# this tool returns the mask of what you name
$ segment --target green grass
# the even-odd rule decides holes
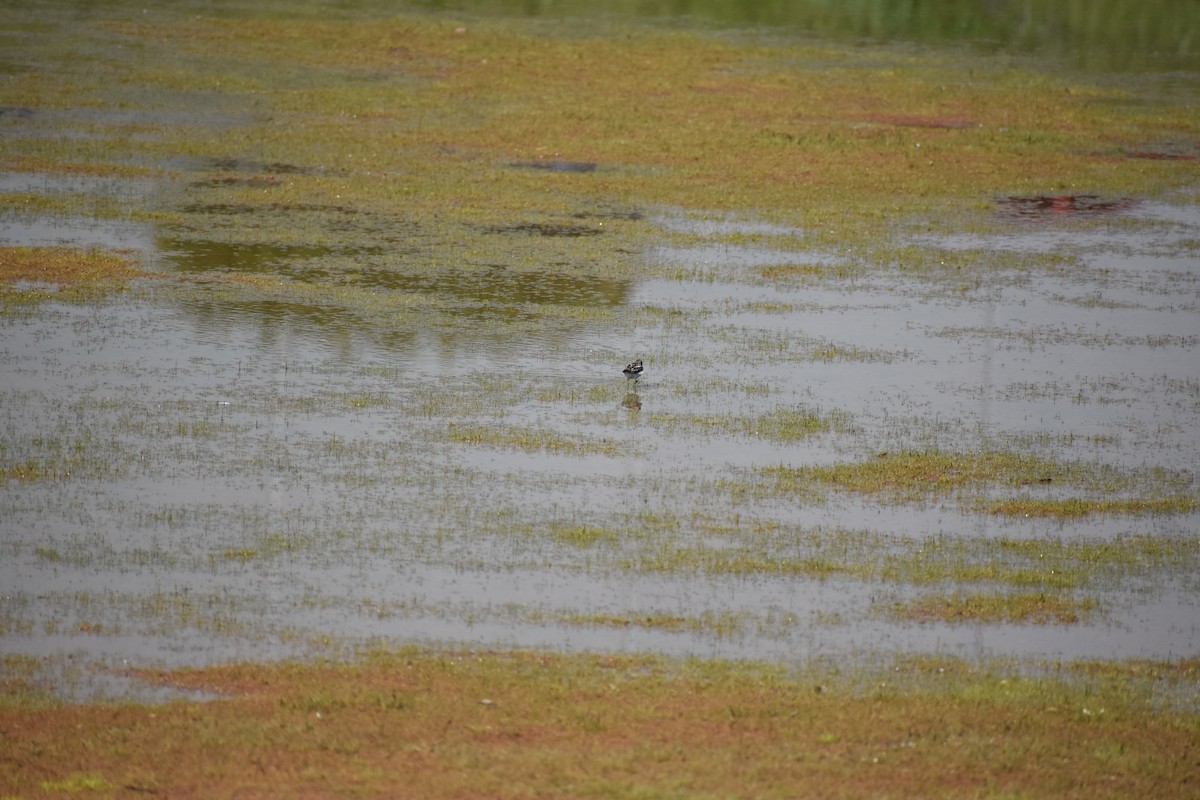
[[[729,612],[709,612],[694,616],[656,612],[644,613],[640,612],[629,614],[592,613],[570,613],[557,616],[556,621],[575,626],[631,628],[643,628],[664,631],[681,631],[712,634],[718,637],[730,637],[744,632],[749,621],[745,615]]]
[[[1011,516],[1028,517],[1046,517],[1062,520],[1097,515],[1172,514],[1192,513],[1200,507],[1200,499],[1187,494],[1160,498],[1100,499],[1075,498],[1055,499],[1014,499],[980,504],[987,513]]]
[[[526,452],[573,456],[594,455],[614,456],[627,451],[614,441],[596,440],[581,436],[566,436],[547,430],[498,425],[484,425],[451,423],[448,428],[448,439],[455,443],[521,450]]]
[[[48,300],[76,300],[93,299],[106,294],[124,289],[133,279],[153,277],[137,267],[137,257],[131,253],[116,253],[96,248],[88,249],[64,247],[26,247],[0,246],[0,304],[4,307]]]
[[[640,571],[711,575],[792,575],[824,580],[836,576],[858,580],[922,586],[950,583],[957,586],[975,585],[1060,593],[1083,589],[1099,591],[1157,580],[1169,574],[1184,574],[1200,565],[1200,544],[1192,539],[1133,534],[1105,541],[1079,541],[1042,537],[1023,539],[982,537],[970,535],[941,535],[915,539],[864,531],[796,531],[784,528],[749,536],[737,532],[729,535],[731,546],[704,546],[683,544],[671,536],[648,539],[636,553],[617,557],[622,568]]]
[[[270,209],[299,204],[353,209],[360,215],[395,214],[474,263],[486,260],[488,226],[530,223],[589,225],[606,233],[563,242],[562,237],[523,237],[521,265],[553,263],[566,254],[572,270],[628,270],[634,262],[623,252],[628,236],[644,226],[628,209],[650,206],[759,213],[808,230],[806,247],[841,249],[876,240],[901,218],[954,218],[998,195],[1081,186],[1095,192],[1148,194],[1189,182],[1178,163],[1123,158],[1122,150],[1160,139],[1185,139],[1196,124],[1188,104],[1157,97],[1152,113],[1131,113],[1124,103],[1131,90],[1001,59],[876,48],[868,61],[855,48],[780,41],[756,44],[698,33],[639,30],[628,35],[541,35],[507,23],[477,21],[460,34],[460,20],[400,14],[381,20],[242,19],[164,15],[152,22],[116,7],[88,32],[94,40],[136,44],[137,59],[109,48],[107,58],[76,54],[85,67],[66,82],[45,81],[36,68],[15,74],[0,93],[5,105],[38,109],[133,103],[149,109],[180,96],[219,97],[232,110],[247,102],[258,114],[220,126],[146,124],[136,133],[80,118],[76,127],[108,133],[82,152],[69,137],[15,137],[6,149],[9,166],[25,170],[73,169],[101,173],[188,156],[245,158],[243,141],[255,141],[256,162],[298,166],[285,176],[257,175],[258,181],[197,190],[198,199]],[[512,167],[550,156],[599,164],[592,174],[556,173]],[[922,265],[928,256],[916,249],[893,258],[897,265]],[[944,118],[972,122],[962,129],[914,124]],[[149,87],[151,92],[122,94],[122,87]],[[34,64],[53,63],[54,56],[37,53]]]
[[[818,556],[783,556],[754,551],[680,547],[668,545],[634,558],[626,559],[623,563],[626,568],[640,571],[713,575],[788,575],[824,578],[837,574],[860,575],[865,569],[857,563],[835,561]]]
[[[423,651],[374,651],[353,662],[246,664],[169,672],[141,671],[143,679],[217,694],[206,703],[28,706],[16,695],[2,695],[0,722],[4,744],[12,766],[0,773],[0,793],[13,797],[55,792],[129,791],[174,796],[203,784],[206,796],[405,793],[424,797],[633,796],[786,797],[800,791],[823,797],[898,796],[951,797],[973,796],[1076,797],[1187,796],[1194,780],[1194,743],[1200,734],[1196,715],[1169,700],[1197,689],[1195,660],[1050,668],[1036,674],[1002,663],[976,663],[945,657],[910,657],[849,670],[833,662],[778,666],[750,662],[684,661],[638,656]]]
[[[800,408],[792,409],[782,408],[752,417],[742,417],[726,414],[707,414],[668,412],[658,412],[648,415],[650,422],[656,426],[670,432],[689,431],[721,435],[735,434],[755,436],[783,442],[799,441],[827,433],[845,433],[851,431],[851,422],[848,414],[837,409],[823,414]]]
[[[883,453],[864,461],[824,465],[767,467],[760,472],[769,482],[765,488],[772,494],[809,496],[823,488],[870,496],[884,504],[928,502],[949,498],[965,509],[1000,515],[1073,518],[1104,514],[1190,513],[1197,508],[1198,498],[1191,478],[1185,472],[1173,473],[1161,469],[1119,470],[1103,464],[1058,463],[1027,454],[1002,451],[955,453],[938,450]],[[1037,490],[1084,494],[1076,497],[1038,497]],[[996,492],[1020,493],[1018,497],[996,498]],[[743,492],[747,487],[730,487]],[[1134,496],[1113,497],[1118,493]]]
[[[1013,593],[978,592],[980,593],[927,594],[912,600],[895,603],[881,610],[884,616],[897,621],[912,622],[943,621],[955,624],[1000,623],[1052,624],[1068,625],[1091,619],[1099,609],[1100,602],[1092,597],[1080,599],[1059,594],[1021,592]]]
[[[938,451],[908,451],[894,454],[883,454],[867,461],[814,466],[769,468],[763,471],[776,481],[775,491],[786,492],[793,486],[814,482],[827,485],[844,491],[874,495],[886,500],[899,501],[927,498],[962,488],[993,484],[1008,486],[1038,483],[1064,474],[1061,467],[1032,456],[1000,452],[956,454]]]

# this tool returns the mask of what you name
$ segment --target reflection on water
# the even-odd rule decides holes
[[[145,224],[96,219],[79,216],[47,216],[7,215],[0,218],[0,243],[10,246],[43,246],[102,247],[117,250],[129,250],[147,251],[153,249],[153,227]]]
[[[518,168],[531,169],[552,172],[583,173],[594,172],[598,165],[594,162],[586,162],[549,159],[540,161],[514,162],[511,166]]]
[[[495,265],[476,270],[455,270],[426,274],[409,274],[387,269],[365,268],[359,272],[359,280],[366,286],[424,294],[443,294],[467,300],[506,305],[521,305],[529,303],[541,305],[561,305],[600,308],[621,306],[625,302],[630,290],[629,282],[581,275],[541,271],[514,270]]]
[[[332,256],[353,256],[381,253],[383,248],[367,246],[342,247],[325,245],[231,242],[202,239],[163,237],[158,240],[158,249],[166,263],[185,273],[226,272],[278,276],[307,281],[321,280],[330,277],[329,270],[309,263],[315,260]]]
[[[605,232],[600,229],[581,225],[549,223],[521,222],[517,223],[487,226],[486,232],[492,234],[528,234],[549,237],[566,237],[570,238],[600,235]]]
[[[1105,198],[1094,195],[1068,195],[1050,196],[1041,195],[1037,196],[1012,196],[999,198],[998,203],[1007,215],[1017,219],[1035,221],[1052,219],[1058,217],[1092,217],[1118,213],[1132,209],[1138,204],[1136,199],[1127,197],[1113,198]]]
[[[376,246],[345,246],[227,242],[200,239],[163,237],[158,240],[160,253],[166,262],[182,272],[196,274],[215,272],[278,276],[307,282],[326,283],[411,293],[444,295],[461,300],[512,306],[528,304],[588,307],[615,307],[625,303],[629,290],[629,282],[563,272],[509,269],[500,265],[491,265],[472,270],[460,269],[421,273],[407,273],[397,269],[372,265],[366,257],[385,254],[386,248]],[[322,259],[337,256],[364,260],[357,267],[332,270]]]
[[[282,162],[265,162],[252,159],[227,157],[205,157],[197,159],[188,166],[195,171],[228,172],[233,173],[260,173],[272,175],[308,175],[321,174],[327,171],[321,168],[308,167]]]
[[[300,322],[309,323],[308,327],[321,329],[323,334],[333,336],[336,328],[345,326],[350,320],[343,309],[331,306],[278,300],[226,300],[218,303],[188,302],[185,307],[196,315],[198,324],[204,327],[228,329],[233,320],[252,321],[261,328],[263,337],[269,337],[271,330],[277,328],[281,322],[295,323]]]
[[[390,267],[383,262],[388,247],[231,242],[181,237],[159,237],[157,258],[179,272],[200,278],[217,273],[277,278],[322,287],[312,298],[306,292],[282,296],[239,297],[199,295],[189,298],[183,305],[215,340],[225,339],[229,331],[248,324],[257,327],[263,342],[305,341],[324,350],[347,354],[351,339],[372,343],[394,353],[410,351],[417,346],[431,346],[430,337],[435,335],[442,345],[455,338],[464,347],[483,333],[475,328],[486,323],[523,323],[526,327],[513,335],[529,344],[530,330],[539,330],[545,322],[536,307],[551,306],[611,310],[627,304],[632,282],[547,269],[513,269],[497,264],[466,268],[405,272],[402,263]],[[425,298],[437,314],[416,327],[401,320],[382,327],[369,309],[341,303],[329,287],[363,290],[396,300],[412,294]],[[485,335],[487,350],[506,350],[523,345],[506,342],[502,329]]]

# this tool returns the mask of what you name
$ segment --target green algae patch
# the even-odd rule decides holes
[[[438,652],[409,649],[372,652],[353,662],[238,664],[195,670],[137,673],[145,680],[214,694],[215,700],[154,705],[91,705],[42,708],[0,707],[0,732],[10,766],[0,773],[0,794],[30,797],[46,791],[188,795],[202,785],[205,796],[408,795],[425,797],[636,796],[784,797],[802,793],[830,797],[889,796],[1112,797],[1186,795],[1195,776],[1194,749],[1200,726],[1192,706],[1163,699],[1197,690],[1194,662],[1047,670],[1039,674],[1001,663],[976,663],[943,657],[914,657],[847,670],[844,665],[815,663],[787,668],[752,662],[682,661],[644,656],[562,655],[533,652]],[[1158,677],[1165,672],[1176,682],[1166,690]]]

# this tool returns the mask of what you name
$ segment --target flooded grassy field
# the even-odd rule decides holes
[[[166,698],[148,671],[295,658],[307,662],[403,647],[714,659],[795,667],[833,661],[869,672],[894,659],[946,659],[945,664],[1187,664],[1200,646],[1200,193],[1197,55],[1163,23],[1130,44],[1116,22],[1112,38],[997,41],[987,31],[941,36],[937,28],[829,31],[800,11],[793,21],[548,12],[527,18],[512,8],[266,5],[154,9],[64,2],[0,8],[0,643],[7,697]],[[1195,670],[1169,693],[1195,736]],[[620,370],[636,358],[646,366],[636,383]]]

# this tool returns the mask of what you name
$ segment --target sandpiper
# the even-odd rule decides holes
[[[632,380],[636,383],[642,374],[644,369],[642,360],[639,359],[629,364],[623,369],[623,373],[627,380]]]

